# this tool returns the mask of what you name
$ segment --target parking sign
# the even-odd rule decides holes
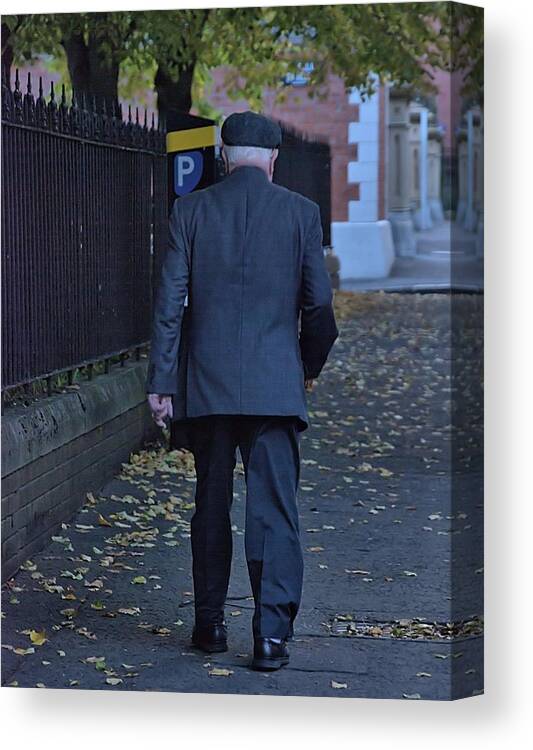
[[[167,138],[169,212],[176,199],[196,190],[206,187],[214,183],[215,179],[215,126],[214,121],[184,113],[173,112],[168,114],[167,125],[168,129]]]

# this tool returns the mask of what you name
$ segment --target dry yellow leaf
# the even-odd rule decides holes
[[[41,632],[34,630],[30,630],[29,635],[30,639],[32,643],[39,646],[44,644],[47,640],[46,635],[44,630]]]
[[[233,670],[222,668],[215,667],[208,671],[209,676],[210,675],[217,676],[229,676],[233,674]]]

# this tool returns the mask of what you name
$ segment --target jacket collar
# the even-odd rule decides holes
[[[248,177],[261,178],[266,181],[269,179],[263,169],[254,165],[239,165],[230,172],[229,177],[235,176],[244,177]]]

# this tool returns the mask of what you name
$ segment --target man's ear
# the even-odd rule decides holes
[[[272,149],[272,153],[270,158],[269,167],[270,177],[273,177],[274,171],[274,165],[279,153],[279,149]]]
[[[223,146],[221,146],[220,152],[224,165],[226,173],[229,173],[229,164],[227,156],[225,150]]]

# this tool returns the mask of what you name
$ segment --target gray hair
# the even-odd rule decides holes
[[[253,146],[234,146],[224,145],[224,150],[227,156],[230,168],[235,166],[238,164],[243,164],[253,162],[261,162],[267,164],[274,150],[270,148],[257,147]]]

